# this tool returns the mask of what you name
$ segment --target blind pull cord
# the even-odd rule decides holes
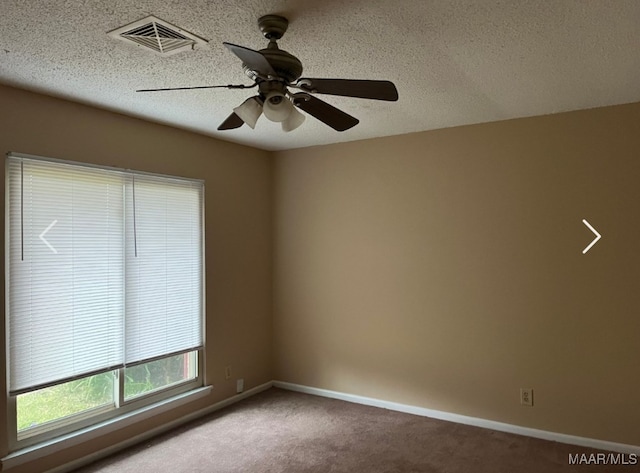
[[[21,236],[21,261],[24,261],[24,174],[23,169],[24,165],[24,161],[20,160],[20,177],[21,181],[20,188],[20,222],[21,230],[20,228]]]
[[[134,245],[134,255],[137,259],[137,240],[136,217],[136,205],[135,182],[135,175],[132,175],[132,194],[133,216],[133,223]]]

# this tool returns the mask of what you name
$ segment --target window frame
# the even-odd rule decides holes
[[[87,428],[99,425],[117,418],[171,399],[204,386],[202,363],[204,348],[189,353],[193,353],[196,364],[196,374],[194,378],[136,396],[128,400],[124,398],[124,368],[113,370],[114,376],[114,406],[100,406],[34,427],[34,432],[23,437],[17,433],[17,396],[9,394],[7,403],[8,409],[9,448],[11,452],[36,445]]]
[[[201,184],[201,246],[200,250],[201,266],[201,303],[202,347],[184,353],[192,357],[195,364],[195,377],[125,399],[125,366],[109,371],[114,374],[114,382],[113,405],[99,406],[34,427],[32,433],[19,435],[17,425],[17,395],[10,394],[7,387],[6,417],[9,452],[15,452],[82,433],[87,429],[97,429],[107,424],[116,422],[125,417],[143,412],[199,390],[206,389],[204,375],[204,365],[206,345],[206,325],[205,208],[205,191],[204,180],[122,168],[20,153],[11,152],[6,154],[5,167],[9,158],[20,158],[85,167],[108,171],[126,172],[149,176],[195,182]],[[8,247],[10,243],[7,206],[9,202],[8,187],[5,182],[6,195],[5,214],[5,260],[9,258]],[[8,295],[10,279],[7,275],[5,279],[5,310],[8,315],[9,299]],[[7,382],[9,377],[8,356],[5,356]],[[6,350],[9,346],[9,332],[6,331]],[[168,354],[160,359],[168,358],[176,354]]]

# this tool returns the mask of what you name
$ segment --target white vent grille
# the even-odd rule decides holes
[[[191,50],[197,47],[206,45],[207,41],[167,22],[159,19],[153,16],[150,16],[107,33],[110,37],[140,46],[148,49],[159,55],[166,56],[186,50]]]

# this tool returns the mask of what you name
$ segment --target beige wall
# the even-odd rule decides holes
[[[638,406],[640,341],[640,103],[622,106],[471,126],[275,153],[274,359],[276,379],[562,433],[640,445],[640,410]],[[586,256],[581,252],[594,237],[582,223],[584,217],[599,230],[603,237]],[[534,387],[535,408],[519,405],[519,387]]]
[[[267,152],[224,142],[179,130],[68,102],[11,88],[0,86],[0,153],[18,152],[201,179],[205,180],[207,336],[206,365],[206,382],[214,386],[212,394],[206,399],[125,430],[12,471],[33,473],[98,450],[235,394],[235,378],[244,377],[246,389],[272,380],[271,339],[271,233],[272,159]],[[4,421],[5,405],[5,363],[0,363],[0,415]],[[0,431],[0,458],[7,453],[6,433],[4,427]],[[233,381],[224,381],[224,368],[227,364],[233,366]],[[3,301],[0,342],[4,359],[4,305]],[[4,185],[4,166],[1,166],[0,182]],[[1,233],[4,252],[4,229]]]

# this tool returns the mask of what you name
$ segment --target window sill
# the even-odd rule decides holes
[[[207,396],[211,393],[212,386],[205,386],[141,408],[117,417],[41,443],[15,451],[0,460],[3,471],[46,456],[58,451],[75,446],[129,426],[171,410],[188,403]]]

